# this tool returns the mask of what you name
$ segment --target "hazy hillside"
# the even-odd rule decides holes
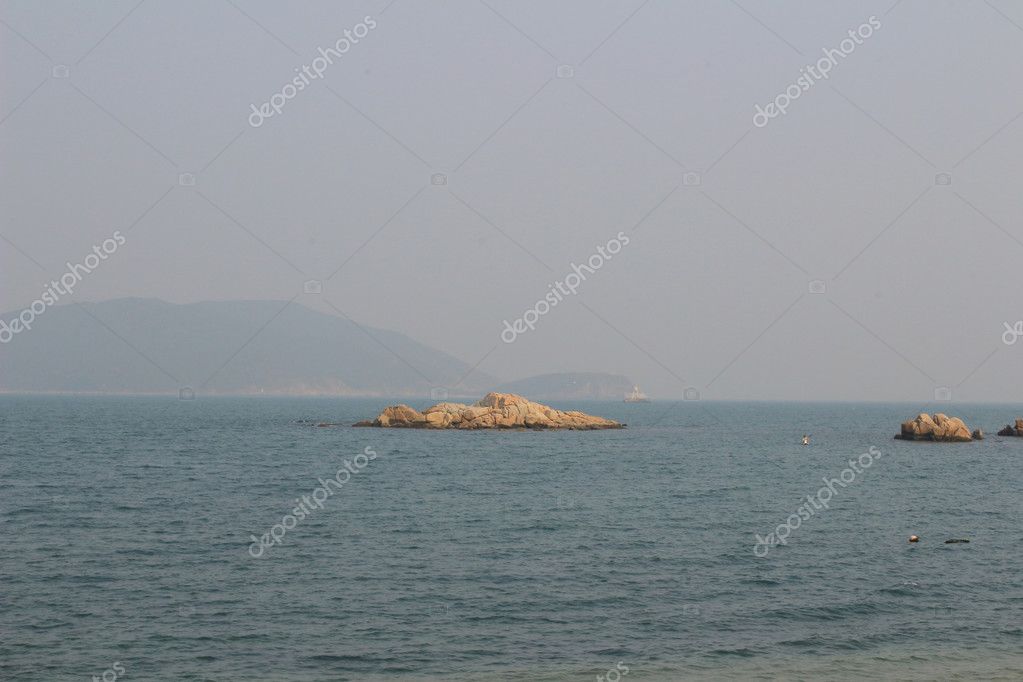
[[[625,376],[612,374],[588,372],[573,372],[541,375],[499,385],[498,391],[516,393],[537,400],[605,399],[620,400],[633,388],[632,382]]]
[[[433,389],[446,389],[452,394],[480,395],[499,381],[477,370],[466,376],[471,366],[442,352],[423,345],[399,333],[356,325],[344,318],[318,313],[299,304],[276,301],[212,302],[178,305],[159,300],[130,298],[98,303],[52,307],[38,317],[32,329],[17,334],[9,343],[0,345],[0,391],[45,391],[175,393],[187,386],[199,393],[268,393],[429,396]],[[5,313],[2,318],[9,321],[17,313]]]

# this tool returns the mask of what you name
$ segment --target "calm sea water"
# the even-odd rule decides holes
[[[990,436],[981,443],[948,445],[902,443],[891,439],[901,421],[932,405],[679,403],[563,405],[626,421],[628,430],[607,432],[439,432],[313,427],[298,420],[351,422],[375,415],[388,400],[175,398],[0,397],[0,517],[6,530],[0,560],[0,680],[138,680],[595,679],[620,665],[629,669],[620,679],[1023,679],[1023,441]],[[767,535],[871,445],[883,454],[763,559],[754,555],[755,534]],[[378,455],[257,559],[250,555],[250,535],[262,535],[366,446]],[[991,433],[1023,413],[1023,406],[946,405],[946,410]],[[811,448],[799,445],[803,432],[814,435]],[[948,538],[970,538],[971,544],[945,545]]]

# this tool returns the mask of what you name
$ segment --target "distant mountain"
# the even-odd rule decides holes
[[[183,388],[209,394],[254,393],[390,396],[437,396],[439,388],[455,395],[478,396],[493,388],[498,380],[451,356],[395,332],[358,325],[345,318],[319,313],[296,303],[276,301],[210,302],[178,305],[155,299],[127,299],[51,307],[38,317],[30,330],[22,330],[0,348],[0,392],[33,392],[178,393]],[[6,313],[1,318],[9,322],[18,313]]]
[[[496,390],[502,392],[513,393],[528,397],[532,400],[568,400],[583,399],[606,400],[622,400],[626,394],[632,390],[633,384],[626,376],[611,374],[587,372],[575,372],[540,375],[500,385]]]

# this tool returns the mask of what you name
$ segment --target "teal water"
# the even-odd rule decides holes
[[[595,679],[620,663],[629,669],[620,679],[1023,679],[1023,440],[991,435],[1023,412],[1023,405],[946,405],[945,410],[990,433],[984,442],[950,445],[902,443],[891,439],[900,422],[933,405],[682,403],[562,405],[626,421],[629,429],[609,432],[436,432],[315,427],[300,420],[351,422],[374,415],[389,401],[320,399],[4,397],[0,397],[0,513],[6,532],[0,556],[0,680],[124,679],[137,680]],[[756,534],[767,535],[870,446],[882,454],[764,558],[755,557]],[[262,535],[367,446],[377,454],[322,503],[255,559],[249,535]],[[814,435],[809,449],[798,444],[804,431]],[[970,538],[970,544],[945,545],[947,538]]]

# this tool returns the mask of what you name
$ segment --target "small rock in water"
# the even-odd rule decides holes
[[[971,541],[968,539],[950,539],[945,541],[945,544],[953,544],[968,543]]]
[[[997,433],[999,436],[1018,437],[1023,437],[1023,419],[1015,419],[1015,426],[1009,425]]]
[[[902,440],[944,442],[970,442],[978,432],[971,432],[962,420],[939,413],[932,416],[921,413],[916,419],[905,422],[901,425],[901,432],[894,438]]]

